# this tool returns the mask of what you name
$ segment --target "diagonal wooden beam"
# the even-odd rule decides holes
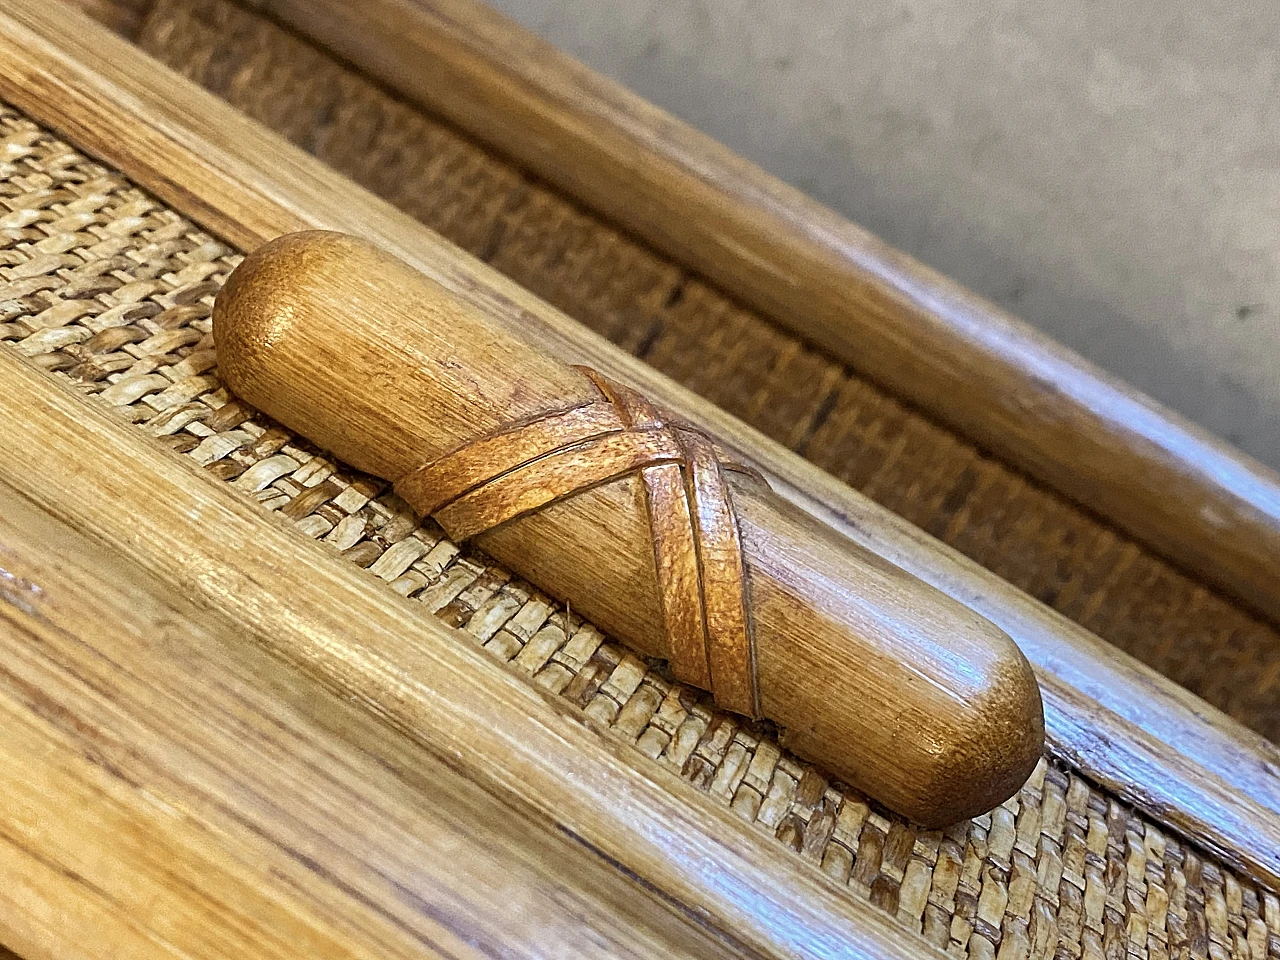
[[[212,610],[200,610],[144,570],[45,513],[7,486],[0,485],[0,796],[0,936],[30,960],[51,956],[155,958],[398,958],[512,955],[682,957],[753,955],[613,868],[526,805],[502,803],[454,767],[392,731],[361,707],[315,685],[264,653],[252,633]]]
[[[737,816],[716,806],[663,767],[596,729],[586,715],[499,665],[462,635],[389,590],[372,589],[365,573],[318,542],[298,537],[279,516],[269,515],[183,458],[110,416],[105,409],[7,352],[0,352],[0,480],[75,529],[99,540],[166,586],[241,626],[273,655],[406,737],[505,805],[533,812],[597,858],[617,866],[688,917],[704,918],[709,930],[749,952],[778,957],[914,957],[933,952],[866,903],[850,899],[811,866],[763,839]]]

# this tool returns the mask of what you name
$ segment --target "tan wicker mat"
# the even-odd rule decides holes
[[[299,535],[320,539],[370,572],[369,589],[391,589],[471,635],[476,643],[585,710],[621,738],[756,826],[764,838],[787,845],[854,896],[868,899],[913,931],[962,958],[1227,957],[1280,960],[1280,897],[1246,882],[1067,769],[1043,761],[1018,796],[990,813],[944,831],[920,831],[781,751],[771,736],[713,708],[698,692],[678,685],[575,618],[490,562],[453,546],[433,525],[423,525],[378,481],[355,474],[228,397],[217,381],[209,329],[212,298],[239,257],[179,215],[5,107],[0,110],[0,342],[113,408],[122,417],[263,505],[291,519]]]
[[[888,396],[672,263],[656,256],[428,115],[404,103],[260,16],[225,0],[156,0],[134,38],[145,50],[215,92],[664,372],[796,450],[881,503],[1268,737],[1280,742],[1280,634],[1069,503]]]

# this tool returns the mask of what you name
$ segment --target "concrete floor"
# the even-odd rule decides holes
[[[489,0],[528,27],[909,252],[1018,314],[1094,361],[1275,467],[1280,465],[1280,19],[1271,0],[1173,0],[1123,3],[1076,0],[880,0]]]

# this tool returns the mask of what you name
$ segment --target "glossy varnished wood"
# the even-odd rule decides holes
[[[1264,882],[1280,886],[1280,751],[1191,695],[804,461],[600,340],[519,287],[439,240],[437,236],[248,120],[218,99],[180,80],[121,40],[64,9],[28,0],[14,0],[0,15],[0,94],[245,250],[294,229],[336,229],[368,237],[562,360],[588,364],[615,379],[634,384],[662,405],[741,448],[768,473],[775,489],[865,546],[980,612],[1011,635],[1034,664],[1044,694],[1049,747],[1092,778]]]
[[[732,941],[706,929],[522,805],[500,802],[456,769],[382,724],[361,706],[319,687],[264,654],[251,632],[191,603],[135,565],[73,530],[0,485],[0,796],[0,938],[31,960],[60,957],[349,958],[532,956],[740,956]]]
[[[980,814],[1016,793],[1042,754],[1044,734],[1039,692],[1029,664],[1005,634],[966,607],[854,544],[747,476],[728,474],[743,544],[762,713],[783,727],[783,742],[890,807],[925,825],[941,826]],[[539,352],[439,285],[365,241],[332,232],[306,232],[280,238],[250,255],[232,274],[214,305],[214,333],[222,378],[237,395],[356,467],[396,481],[477,436],[599,398],[596,387],[584,373]],[[640,478],[630,473],[521,515],[477,536],[482,549],[649,656],[671,658]],[[563,463],[569,487],[601,451]],[[731,575],[712,567],[704,582]]]
[[[526,682],[457,632],[389,590],[374,588],[366,573],[318,542],[307,540],[216,479],[7,351],[0,351],[0,480],[73,528],[99,541],[171,589],[233,622],[274,656],[396,731],[502,803],[538,815],[565,836],[748,952],[780,957],[920,957],[923,945],[865,903],[853,900],[812,868],[621,741],[599,731],[582,711]]]
[[[1106,374],[1010,315],[958,286],[522,29],[476,0],[256,0],[250,5],[266,11],[527,168],[839,359],[1223,590],[1280,622],[1280,476]]]

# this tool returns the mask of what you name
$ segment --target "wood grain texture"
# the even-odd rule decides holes
[[[841,360],[1223,590],[1280,622],[1280,476],[1108,375],[1032,328],[891,247],[652,105],[585,67],[476,0],[371,0],[353,7],[342,0],[254,0],[250,2],[506,155]]]
[[[916,822],[938,827],[981,814],[1016,793],[1042,753],[1044,734],[1039,693],[1030,666],[1006,635],[959,603],[860,548],[745,475],[733,474],[729,482],[737,518],[709,516],[716,498],[702,495],[700,526],[740,527],[743,550],[703,561],[708,632],[727,626],[742,601],[714,588],[745,562],[762,712],[783,727],[783,743]],[[215,304],[213,324],[221,377],[235,394],[355,467],[396,482],[466,442],[538,416],[592,404],[601,396],[589,376],[532,348],[445,289],[367,242],[337,233],[305,232],[280,238],[252,253],[229,277]],[[649,656],[671,657],[638,467],[662,453],[663,433],[618,431],[515,470],[433,514],[451,536],[476,536],[481,548],[552,595],[566,599],[587,618]],[[723,706],[742,708],[742,698],[722,701],[720,660],[712,657],[710,689]],[[691,469],[694,483],[718,466],[707,444],[704,466]],[[701,555],[718,542],[703,532]],[[544,473],[524,484],[524,473],[541,468]],[[667,460],[680,455],[670,437]]]
[[[585,364],[638,387],[672,410],[750,453],[753,461],[765,468],[775,489],[882,556],[976,609],[1011,635],[1033,662],[1044,693],[1050,747],[1087,775],[1263,882],[1280,886],[1280,757],[1275,748],[1077,626],[785,450],[593,336],[519,287],[438,240],[437,236],[268,133],[214,97],[164,71],[126,43],[59,7],[15,1],[4,12],[0,34],[0,93],[241,247],[250,249],[282,233],[303,229],[337,229],[370,238],[561,359]]]
[[[522,805],[499,802],[454,768],[381,723],[367,710],[315,685],[262,652],[257,638],[212,611],[199,609],[140,569],[0,486],[0,695],[3,821],[0,825],[0,936],[30,960],[59,957],[224,958],[228,956],[341,958],[543,956],[741,956],[737,949]]]
[[[0,353],[0,480],[73,528],[98,540],[172,589],[242,626],[271,654],[403,735],[503,803],[534,812],[575,842],[750,952],[779,957],[917,957],[933,952],[867,906],[844,896],[810,866],[768,843],[737,816],[716,807],[670,772],[600,731],[587,715],[503,668],[461,634],[388,590],[370,590],[368,575],[323,545],[307,540],[204,472],[5,350]]]
[[[1041,960],[1054,954],[1119,956],[1144,941],[1151,957],[1241,953],[1280,960],[1280,926],[1280,900],[1062,762],[1047,756],[1016,796],[992,811],[944,830],[927,831],[868,803],[866,797],[779,749],[769,731],[738,720],[635,655],[479,552],[453,545],[432,522],[420,523],[384,482],[356,472],[227,394],[215,370],[211,312],[216,292],[243,258],[176,211],[7,105],[0,104],[0,149],[15,162],[0,166],[0,206],[25,225],[14,232],[0,274],[9,320],[0,327],[3,344],[128,424],[150,444],[172,449],[260,512],[279,516],[290,536],[318,540],[362,573],[367,591],[391,590],[412,611],[424,611],[466,634],[468,642],[564,704],[591,717],[603,735],[668,770],[720,808],[743,818],[761,840],[822,871],[841,895],[869,903],[910,933],[962,960],[988,960],[1000,950]]]
[[[146,52],[395,205],[575,319],[794,451],[1265,736],[1280,744],[1274,682],[1280,665],[1280,629],[1151,552],[1099,517],[1006,464],[740,303],[727,293],[480,144],[434,113],[408,102],[345,61],[235,0],[154,0],[134,41]]]

